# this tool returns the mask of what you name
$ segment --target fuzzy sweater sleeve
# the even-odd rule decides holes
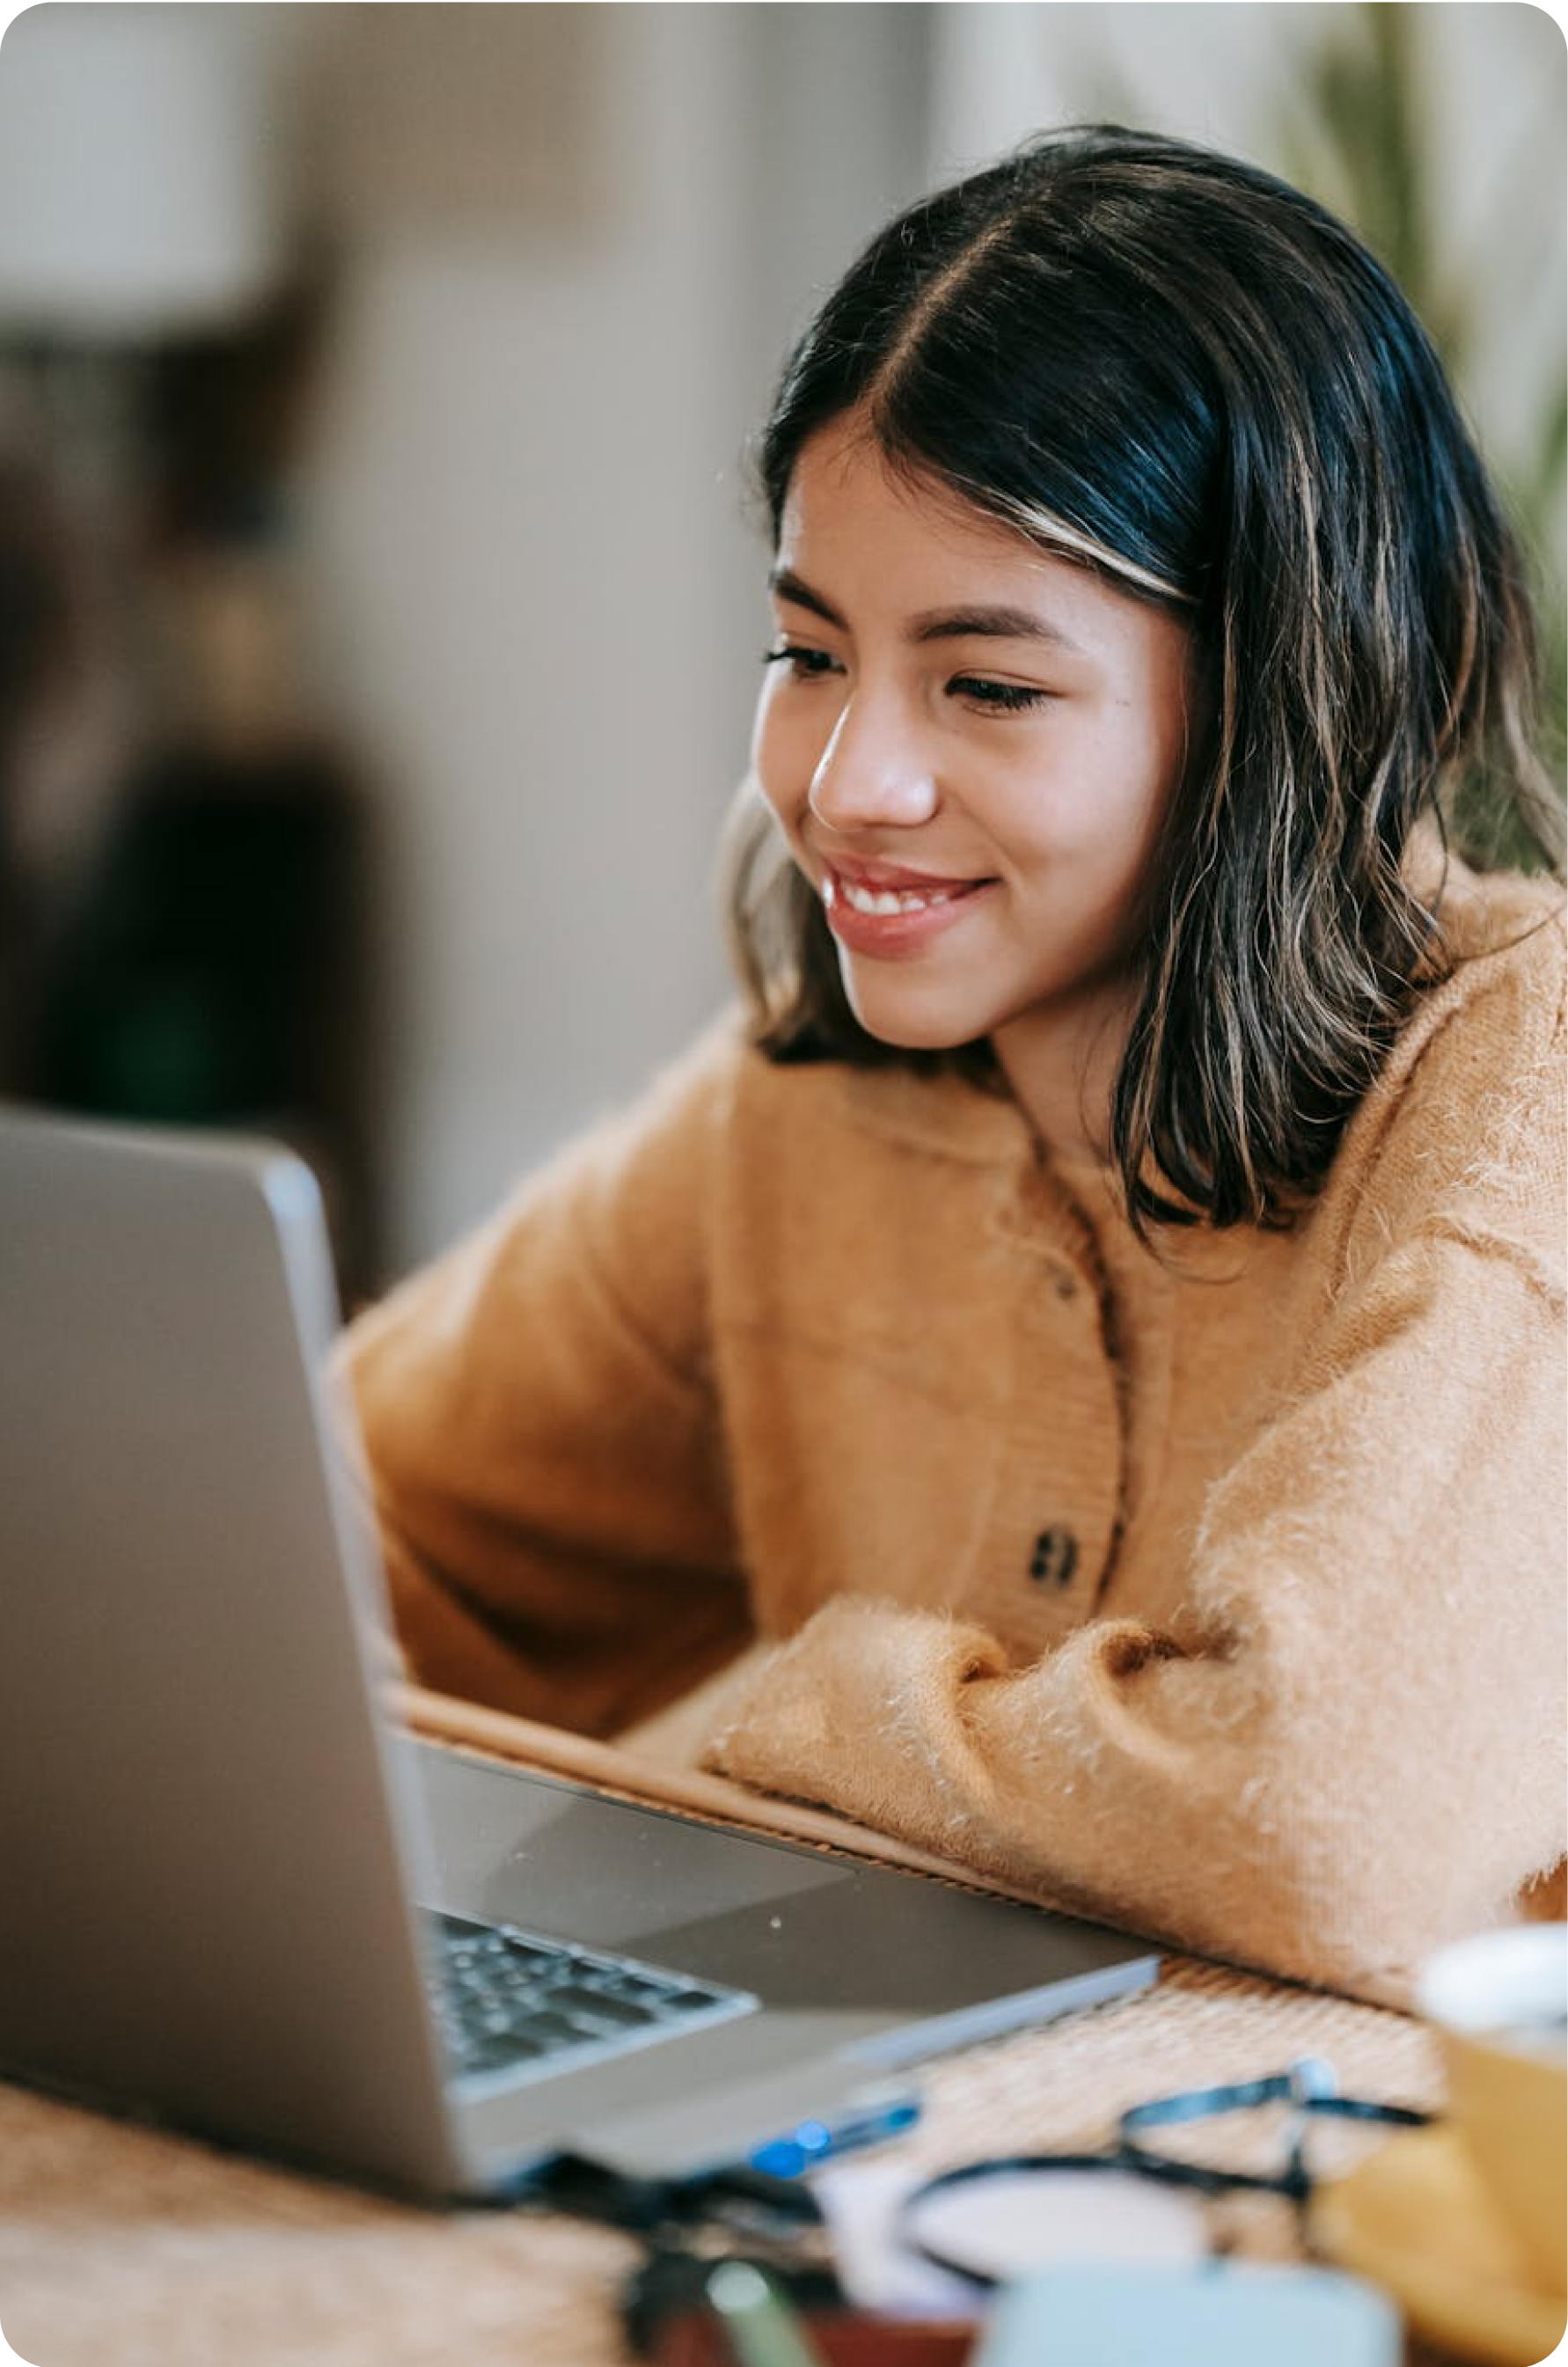
[[[653,1710],[734,1653],[750,1632],[731,1529],[719,1429],[708,1372],[701,1231],[710,1133],[724,1099],[733,1053],[728,1031],[716,1031],[625,1119],[601,1128],[551,1164],[471,1239],[406,1282],[347,1330],[339,1360],[356,1405],[398,1633],[411,1674],[430,1686],[544,1721],[602,1735]]]
[[[1562,1111],[1562,978],[1535,966],[1529,996],[1511,986],[1437,1031],[1403,1088],[1359,1185],[1326,1319],[1301,1345],[1286,1400],[1210,1494],[1176,1618],[1161,1630],[1130,1619],[1092,1619],[1033,1665],[1016,1668],[984,1628],[853,1593],[832,1600],[755,1676],[708,1759],[729,1775],[817,1802],[1105,1917],[1199,1949],[1377,1997],[1403,1999],[1419,1959],[1453,1934],[1509,1918],[1517,1892],[1562,1855],[1564,1793]]]

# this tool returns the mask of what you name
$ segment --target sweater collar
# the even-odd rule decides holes
[[[1037,1154],[1036,1139],[1021,1107],[1003,1090],[991,1090],[950,1071],[924,1076],[903,1067],[860,1069],[846,1065],[835,1070],[838,1088],[849,1122],[885,1138],[965,1164],[992,1168],[1034,1164]]]

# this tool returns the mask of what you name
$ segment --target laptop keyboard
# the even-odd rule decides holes
[[[438,1949],[430,1984],[432,2002],[452,2073],[461,2080],[505,2076],[508,2083],[531,2068],[552,2073],[588,2059],[690,2032],[694,2027],[754,2009],[756,1999],[624,1957],[606,1955],[506,1926],[485,1924],[443,1912],[430,1912]]]

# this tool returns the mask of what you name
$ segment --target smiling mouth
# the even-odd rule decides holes
[[[881,884],[852,878],[831,867],[824,876],[822,889],[824,904],[830,912],[840,900],[856,912],[869,917],[892,917],[928,911],[957,900],[988,883],[983,879],[932,881],[922,886]]]

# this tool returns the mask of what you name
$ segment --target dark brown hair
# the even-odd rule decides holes
[[[758,470],[775,537],[799,452],[814,432],[856,409],[895,469],[941,484],[1135,596],[1168,605],[1191,626],[1210,722],[1176,796],[1150,879],[1142,996],[1113,1093],[1112,1147],[1134,1222],[1282,1223],[1317,1186],[1418,990],[1445,966],[1437,918],[1406,876],[1409,840],[1423,818],[1483,860],[1464,815],[1500,812],[1551,862],[1557,807],[1528,737],[1535,642],[1522,561],[1428,340],[1391,277],[1346,228],[1308,198],[1254,166],[1181,142],[1104,126],[1053,134],[915,206],[871,242],[790,357],[758,451]],[[986,1047],[932,1056],[881,1045],[852,1015],[819,905],[754,797],[736,816],[728,862],[733,940],[760,1044],[772,1057],[988,1070]]]

